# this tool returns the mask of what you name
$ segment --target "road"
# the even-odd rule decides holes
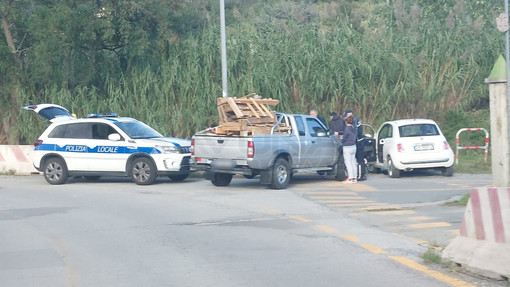
[[[49,186],[41,176],[0,176],[0,286],[505,286],[498,283],[470,276],[436,265],[426,265],[421,258],[430,246],[440,248],[454,236],[462,218],[463,207],[445,207],[442,202],[460,197],[474,187],[490,185],[490,177],[459,175],[449,178],[426,173],[405,175],[399,179],[391,179],[381,174],[371,175],[368,181],[353,185],[347,185],[319,175],[296,175],[287,190],[272,190],[258,184],[258,180],[235,178],[229,187],[215,187],[198,176],[177,184],[163,178],[150,186],[138,186],[125,179],[102,179],[96,182],[88,182],[82,179],[72,179],[65,185]]]

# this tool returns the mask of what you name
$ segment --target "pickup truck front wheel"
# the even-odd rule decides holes
[[[288,185],[290,180],[291,174],[289,165],[288,161],[282,158],[278,158],[273,166],[272,173],[271,188],[276,189],[285,189]]]
[[[234,174],[219,173],[215,173],[212,178],[211,181],[212,184],[216,186],[228,186],[231,182],[233,175]]]
[[[348,177],[346,171],[343,155],[341,154],[338,159],[335,169],[335,179],[339,181],[343,181]]]

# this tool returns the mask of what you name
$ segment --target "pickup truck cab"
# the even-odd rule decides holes
[[[228,186],[234,174],[241,174],[250,179],[260,174],[260,183],[269,185],[274,189],[285,189],[288,185],[292,174],[302,172],[315,172],[333,174],[337,180],[344,180],[346,177],[342,151],[342,146],[340,138],[329,134],[328,129],[314,116],[277,113],[278,118],[276,123],[269,134],[265,134],[246,136],[233,136],[217,135],[209,131],[201,132],[194,135],[192,139],[191,149],[191,164],[193,170],[205,172],[205,178],[211,181],[215,186]]]

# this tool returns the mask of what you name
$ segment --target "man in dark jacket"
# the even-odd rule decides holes
[[[343,134],[343,131],[345,127],[345,124],[344,119],[339,116],[334,112],[331,112],[330,115],[330,120],[329,124],[330,132],[335,135],[339,136]]]
[[[318,114],[317,110],[313,109],[311,110],[310,111],[310,115],[316,117],[323,123],[324,127],[328,127],[327,126],[326,120],[323,117]]]

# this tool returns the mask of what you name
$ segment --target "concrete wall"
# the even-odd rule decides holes
[[[32,154],[34,149],[33,145],[0,145],[0,173],[7,174],[27,175],[39,172],[33,167],[32,160]]]

